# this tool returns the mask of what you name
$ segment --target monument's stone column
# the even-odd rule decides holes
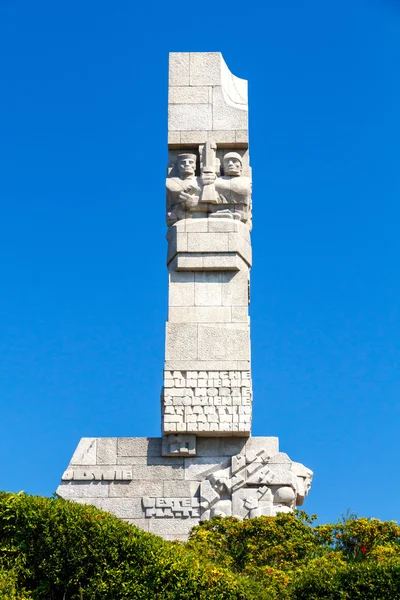
[[[287,512],[302,504],[311,484],[312,472],[280,451],[277,437],[251,437],[252,390],[250,360],[249,275],[252,262],[250,236],[252,217],[251,192],[251,174],[248,151],[247,82],[231,75],[220,53],[172,53],[170,57],[168,139],[169,160],[166,184],[169,293],[163,389],[161,396],[162,438],[81,438],[56,492],[61,498],[96,505],[145,530],[168,539],[187,539],[192,527],[216,515],[246,518]]]
[[[167,201],[169,296],[169,309],[167,322],[163,401],[163,433],[190,433],[200,436],[250,436],[252,395],[250,366],[249,289],[249,273],[251,265],[251,185],[248,149],[248,121],[247,82],[231,75],[220,53],[172,53],[170,57],[169,84],[169,161],[167,183]]]

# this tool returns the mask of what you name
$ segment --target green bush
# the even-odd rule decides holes
[[[313,526],[313,518],[301,512],[241,521],[237,519],[217,517],[194,528],[187,544],[167,542],[156,536],[144,532],[94,507],[55,499],[0,493],[0,600],[265,600],[400,600],[400,529],[396,523],[369,519],[348,518],[333,524]]]
[[[30,594],[18,588],[18,582],[16,573],[12,570],[6,570],[0,568],[0,600],[28,600],[31,598]]]
[[[250,583],[228,571],[205,562],[178,544],[168,542],[121,521],[112,515],[90,506],[55,499],[0,493],[0,563],[14,568],[19,585],[31,591],[33,600],[90,600],[205,599],[244,599],[253,598]]]
[[[210,560],[254,581],[258,585],[259,598],[278,599],[316,600],[321,598],[333,600],[351,600],[359,598],[370,600],[400,599],[400,529],[395,522],[382,522],[376,519],[345,519],[338,523],[312,527],[313,517],[308,517],[304,512],[298,511],[293,514],[279,514],[275,517],[261,517],[246,521],[230,518],[217,517],[193,529],[188,545],[197,555],[206,557]]]
[[[234,518],[225,518],[217,517],[194,528],[187,546],[203,556],[237,572],[242,573],[249,571],[256,572],[261,567],[267,566],[279,569],[292,568],[306,560],[319,550],[319,546],[311,525],[313,518],[307,517],[304,512],[286,514],[281,513],[274,517],[259,517],[244,521]]]

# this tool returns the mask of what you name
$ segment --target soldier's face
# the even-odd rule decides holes
[[[241,174],[242,168],[241,161],[236,158],[230,158],[224,160],[224,171],[226,175],[233,176],[237,176]]]
[[[179,162],[179,170],[181,174],[194,174],[195,172],[196,164],[194,159],[190,158],[181,158]]]

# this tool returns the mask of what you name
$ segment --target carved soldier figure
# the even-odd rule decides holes
[[[180,176],[171,176],[166,179],[167,195],[167,225],[170,226],[180,219],[185,218],[186,212],[194,208],[198,203],[201,189],[199,183],[199,179],[195,176],[197,158],[195,154],[188,153],[178,154],[176,165],[172,171],[173,175],[177,171]]]
[[[242,157],[236,152],[229,152],[223,156],[223,175],[215,180],[215,188],[219,196],[218,205],[212,207],[212,212],[215,213],[230,215],[245,222],[249,220],[250,215],[251,187],[250,178],[242,175],[243,168]]]

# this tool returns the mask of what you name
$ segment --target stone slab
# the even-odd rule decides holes
[[[117,438],[100,438],[97,440],[96,457],[96,465],[110,465],[117,464]]]
[[[72,465],[96,465],[96,452],[97,438],[81,438],[81,439],[75,451],[70,463]]]
[[[151,438],[147,437],[145,438],[118,438],[117,440],[118,456],[150,456],[157,457],[161,456],[161,438]]]

